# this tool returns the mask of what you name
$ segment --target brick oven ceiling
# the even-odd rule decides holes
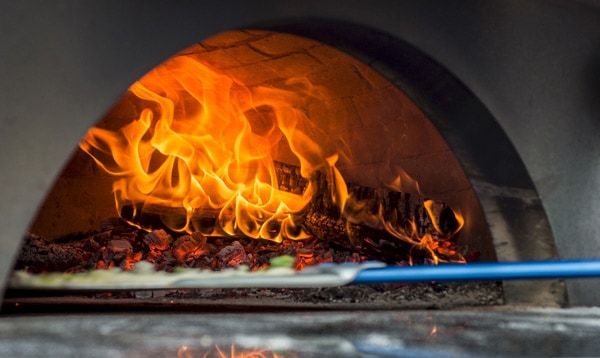
[[[600,256],[597,220],[600,208],[595,204],[600,198],[598,167],[600,152],[597,142],[599,109],[596,98],[600,32],[599,10],[589,2],[514,2],[445,4],[425,2],[350,2],[341,8],[337,2],[309,1],[292,3],[266,2],[258,4],[241,1],[222,1],[207,8],[204,3],[184,2],[175,7],[169,4],[146,5],[141,12],[137,3],[74,3],[57,6],[40,3],[14,2],[2,4],[0,31],[2,94],[0,102],[2,126],[2,182],[0,219],[2,252],[0,272],[5,279],[21,236],[44,194],[81,136],[116,100],[130,83],[169,55],[198,40],[222,31],[258,23],[289,23],[290,18],[322,18],[344,20],[382,31],[393,38],[404,39],[426,53],[452,72],[476,94],[490,111],[517,150],[542,197],[562,258]],[[596,304],[600,299],[600,290],[590,290],[598,283],[577,281],[568,283],[571,304]],[[500,211],[507,211],[506,204],[523,202],[520,187],[483,186],[478,193],[501,189],[494,201]],[[329,36],[343,35],[334,21],[330,21]],[[451,146],[459,143],[450,133],[444,133]],[[526,237],[529,232],[518,229],[509,235]],[[487,149],[498,155],[497,149],[492,146]],[[531,236],[524,241],[536,241]]]

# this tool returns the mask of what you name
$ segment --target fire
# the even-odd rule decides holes
[[[308,235],[298,227],[297,220],[313,196],[312,179],[316,171],[322,170],[335,172],[335,158],[328,154],[303,131],[312,124],[300,108],[314,89],[304,80],[290,80],[287,84],[292,90],[263,87],[248,88],[229,77],[215,72],[191,57],[177,56],[156,68],[130,87],[130,91],[145,105],[138,118],[116,131],[92,127],[80,147],[91,155],[100,167],[116,177],[113,188],[118,213],[126,205],[158,206],[185,209],[186,221],[182,226],[169,225],[171,230],[193,232],[192,213],[218,211],[217,225],[212,234],[225,235],[242,234],[249,237],[280,241],[284,238],[303,239]],[[295,157],[300,164],[302,176],[308,180],[308,186],[301,195],[278,190],[273,161],[273,155],[283,144]]]
[[[414,220],[409,221],[408,228],[395,225],[384,218],[382,205],[375,215],[366,210],[365,203],[349,196],[345,199],[344,214],[349,222],[367,225],[385,231],[398,239],[408,243],[414,248],[428,252],[435,265],[441,262],[453,262],[466,263],[465,258],[453,248],[448,240],[460,231],[464,225],[464,217],[458,212],[446,206],[441,208],[432,200],[425,200],[422,205],[433,227],[431,232],[420,233],[417,224]],[[418,182],[402,170],[398,168],[398,173],[396,177],[387,187],[392,190],[399,192],[406,191],[422,195]],[[440,224],[442,214],[450,217],[447,221],[452,223],[452,227],[444,228]],[[412,255],[409,264],[412,265]],[[446,259],[439,257],[443,255]]]
[[[283,358],[284,356],[276,354],[272,350],[268,349],[242,350],[236,349],[235,345],[232,344],[229,351],[224,350],[217,346],[216,345],[213,351],[200,353],[201,352],[194,352],[187,346],[182,346],[178,349],[177,356],[180,358],[193,358],[197,357],[208,358],[275,358]]]
[[[370,214],[364,210],[359,209],[352,213],[347,213],[349,220],[359,223],[367,223],[372,227],[376,227],[381,228],[395,237],[412,245],[412,247],[429,252],[434,264],[451,261],[456,262],[465,263],[466,261],[462,255],[453,249],[448,249],[449,243],[448,239],[458,232],[462,227],[464,223],[464,217],[459,213],[452,211],[454,217],[458,223],[458,227],[451,233],[446,233],[440,229],[437,219],[431,209],[433,202],[432,200],[428,200],[423,204],[434,227],[437,232],[420,234],[415,221],[410,221],[408,230],[394,226],[384,219],[380,210],[376,216]],[[451,259],[444,259],[440,258],[441,254]],[[360,207],[360,203],[354,203],[354,205]],[[412,260],[408,263],[412,266]]]
[[[140,107],[139,116],[116,131],[98,127],[90,129],[79,147],[89,154],[101,168],[114,177],[113,190],[117,211],[120,215],[125,207],[132,208],[134,213],[154,207],[173,208],[185,213],[185,220],[165,222],[170,230],[190,233],[201,231],[205,234],[219,236],[237,235],[280,242],[284,239],[302,240],[311,236],[302,227],[302,218],[317,191],[317,173],[326,175],[332,201],[349,223],[357,223],[383,230],[419,249],[428,251],[436,264],[440,261],[439,252],[445,250],[445,256],[455,256],[457,261],[464,261],[461,255],[448,249],[439,237],[449,238],[461,229],[464,220],[459,213],[453,212],[456,224],[450,232],[439,226],[432,203],[426,202],[425,208],[434,226],[434,233],[419,234],[414,221],[408,229],[390,224],[381,214],[373,215],[365,210],[364,205],[349,194],[345,179],[336,166],[340,157],[346,157],[330,143],[316,142],[309,134],[317,130],[305,113],[305,107],[325,89],[314,86],[305,78],[291,79],[279,87],[257,86],[248,87],[228,76],[217,72],[191,56],[178,55],[157,67],[131,86],[129,92],[137,97]],[[274,159],[282,153],[295,161],[308,185],[300,193],[283,191],[278,187]],[[418,183],[401,173],[388,187],[397,190],[408,186],[419,192]],[[208,233],[195,218],[212,215],[216,218]],[[312,262],[312,256],[306,255],[305,262]]]

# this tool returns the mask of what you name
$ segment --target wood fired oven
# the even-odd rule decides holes
[[[312,141],[326,144],[334,131],[339,142],[350,145],[352,156],[340,157],[339,172],[359,185],[359,197],[368,197],[383,180],[380,163],[401,165],[420,181],[429,196],[461,211],[467,220],[459,244],[479,251],[482,261],[534,261],[596,258],[600,256],[599,206],[600,194],[599,130],[600,9],[595,1],[345,1],[222,1],[217,2],[77,1],[33,1],[3,2],[0,6],[0,240],[0,291],[13,295],[4,299],[0,324],[0,356],[162,356],[361,357],[384,356],[590,356],[598,353],[600,289],[598,279],[517,281],[503,282],[502,286],[432,282],[402,286],[387,282],[360,292],[360,285],[299,292],[299,296],[330,300],[332,305],[289,304],[290,291],[272,290],[257,300],[247,300],[262,293],[258,288],[190,292],[166,290],[102,290],[90,293],[63,291],[56,298],[46,291],[14,292],[6,287],[23,242],[39,240],[27,229],[50,237],[99,226],[113,229],[123,221],[110,218],[114,203],[101,193],[115,181],[96,169],[90,157],[77,149],[82,138],[97,123],[114,127],[122,113],[139,112],[126,91],[133,83],[168,58],[183,51],[245,81],[245,85],[281,85],[281,76],[292,70],[312,84],[333,89],[329,97],[317,99],[300,111],[319,122]],[[270,127],[273,106],[248,112],[260,132]],[[107,238],[112,254],[126,252],[131,242],[100,232],[92,240]],[[299,163],[278,155],[276,170],[296,171]],[[131,221],[140,220],[133,205],[121,207],[120,214]],[[159,246],[167,236],[153,231],[145,245]],[[247,70],[261,61],[279,63],[279,67]],[[344,121],[322,117],[333,113]],[[243,240],[226,247],[249,245]],[[231,305],[240,294],[246,299]],[[411,137],[400,145],[396,138]],[[185,240],[205,241],[192,235]],[[119,227],[124,237],[132,233]],[[457,309],[457,300],[468,306]],[[292,56],[305,60],[287,62]]]
[[[30,8],[28,4],[6,5],[2,43],[4,51],[2,113],[3,171],[1,223],[2,227],[2,275],[8,276],[28,223],[45,233],[70,225],[92,224],[100,218],[85,214],[85,208],[103,211],[94,204],[78,202],[76,198],[99,196],[79,179],[97,176],[94,171],[81,174],[87,164],[67,164],[53,191],[48,191],[85,132],[100,119],[112,124],[122,107],[109,111],[133,82],[168,57],[184,50],[251,86],[284,81],[288,71],[334,92],[302,108],[317,121],[314,141],[323,143],[339,132],[338,142],[351,147],[348,157],[360,159],[341,163],[340,170],[354,182],[371,187],[386,181],[381,164],[403,167],[427,187],[427,193],[469,214],[465,245],[476,247],[486,261],[539,260],[598,256],[595,200],[599,199],[596,140],[598,107],[592,94],[596,90],[598,25],[597,9],[585,3],[466,3],[462,4],[406,3],[372,4],[353,2],[340,6],[336,3],[264,4],[229,2],[211,5],[187,2],[175,6],[150,4],[73,4]],[[563,304],[564,293],[558,281],[505,283],[508,302],[523,303]],[[571,305],[598,303],[599,290],[589,290],[590,281],[572,281],[567,288]],[[61,222],[60,215],[80,216],[79,221]],[[271,61],[269,69],[251,66]],[[100,177],[97,185],[106,186],[107,179]],[[405,136],[407,144],[395,142]],[[331,113],[344,119],[330,119]]]

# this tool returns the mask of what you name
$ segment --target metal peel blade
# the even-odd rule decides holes
[[[9,288],[14,289],[39,289],[98,290],[146,290],[208,288],[294,288],[342,286],[353,282],[361,270],[386,267],[384,263],[378,262],[368,262],[360,264],[322,265],[307,268],[301,272],[297,272],[290,268],[277,268],[256,272],[251,272],[241,269],[229,269],[221,271],[205,271],[189,269],[178,273],[155,272],[152,267],[139,262],[140,267],[131,271],[123,271],[119,269],[103,270],[83,273],[63,274],[31,274],[21,271],[14,274],[10,281]]]

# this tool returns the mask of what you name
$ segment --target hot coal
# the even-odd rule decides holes
[[[410,260],[415,263],[430,263],[429,258],[424,251],[413,250],[405,243],[369,229],[361,229],[362,243],[339,235],[328,241],[312,238],[300,241],[284,240],[280,243],[266,240],[258,240],[245,237],[207,237],[199,233],[187,234],[168,232],[162,229],[149,232],[134,227],[121,220],[111,219],[112,225],[103,225],[103,231],[82,233],[73,233],[56,240],[50,240],[31,234],[26,235],[21,252],[16,261],[15,269],[34,273],[51,272],[80,272],[92,269],[101,269],[117,267],[127,270],[132,268],[137,261],[145,260],[154,264],[157,270],[172,271],[177,267],[217,270],[245,265],[252,270],[268,267],[271,259],[278,256],[289,255],[296,259],[295,268],[300,269],[307,266],[323,263],[363,262],[369,260],[378,260],[394,265],[405,265]]]

